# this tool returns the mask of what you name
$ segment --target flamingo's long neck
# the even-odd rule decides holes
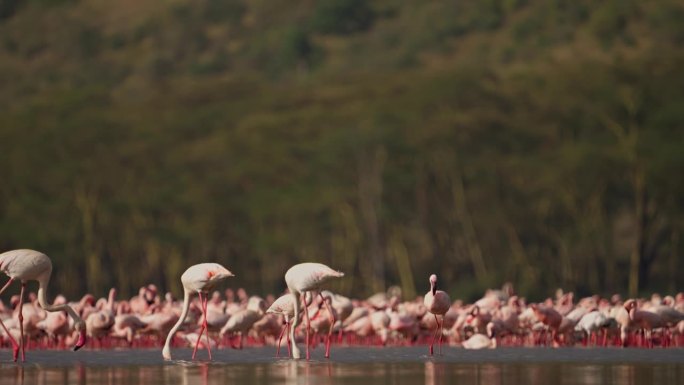
[[[44,310],[49,312],[66,311],[71,316],[75,323],[76,330],[79,330],[79,337],[73,349],[75,351],[84,346],[86,342],[86,338],[85,331],[86,327],[85,323],[75,311],[67,304],[55,305],[50,305],[47,300],[46,288],[49,281],[49,275],[38,280],[39,284],[38,295],[38,301],[40,305]]]
[[[176,332],[184,322],[189,310],[190,304],[190,298],[191,292],[188,290],[184,290],[184,299],[182,311],[179,319],[170,331],[166,339],[165,344],[163,350],[163,357],[166,359],[171,359],[170,349],[170,345]]]
[[[299,350],[296,345],[295,338],[295,331],[300,322],[300,316],[299,318],[300,308],[300,303],[299,305],[300,297],[300,293],[291,289],[290,290],[294,299],[294,309],[293,322],[290,328],[289,333],[290,340],[292,341],[292,350],[293,358],[297,359],[300,358],[300,354]],[[307,308],[302,310],[307,311]]]
[[[107,308],[113,313],[115,313],[116,309],[115,308],[115,299],[116,293],[114,290],[110,290],[109,296],[108,297]]]
[[[39,280],[38,301],[41,307],[48,312],[65,311],[72,317],[76,324],[84,325],[84,321],[80,317],[70,306],[66,304],[56,305],[50,305],[47,300],[46,287],[49,280]]]
[[[636,306],[632,307],[628,310],[629,317],[631,321],[635,321],[635,317],[637,309],[636,310]]]

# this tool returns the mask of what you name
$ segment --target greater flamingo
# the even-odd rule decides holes
[[[292,354],[294,359],[299,359],[301,354],[296,344],[294,333],[299,323],[300,298],[304,292],[313,292],[313,298],[317,292],[320,295],[319,291],[323,285],[332,279],[343,277],[344,273],[336,271],[325,265],[320,263],[301,263],[293,266],[285,273],[285,280],[289,290],[294,299],[294,322],[289,332],[292,345]],[[305,302],[303,308],[306,319],[306,359],[310,360],[309,343],[309,338],[310,320],[308,316],[306,303]],[[329,359],[330,353],[330,338],[332,330],[330,327],[326,344],[326,350],[325,357]],[[335,324],[334,315],[327,301],[323,300],[331,318],[331,325]]]
[[[294,299],[292,295],[288,294],[284,294],[273,302],[270,307],[266,311],[267,314],[274,314],[283,316],[284,325],[279,335],[278,340],[276,353],[276,357],[279,357],[280,348],[283,335],[287,333],[287,337],[288,354],[290,354],[290,348],[291,342],[289,336],[289,330],[293,316],[294,318]],[[305,293],[306,306],[308,306],[313,300],[310,292],[307,296]]]
[[[484,349],[493,349],[497,347],[497,342],[494,330],[496,326],[490,322],[486,327],[487,335],[479,333],[474,334],[467,340],[462,343],[462,346],[466,349],[471,349],[475,350]]]
[[[247,308],[239,311],[230,316],[230,317],[221,329],[219,334],[221,338],[229,334],[239,333],[239,344],[237,348],[242,349],[244,338],[251,327],[264,316],[266,308],[266,303],[262,298],[254,296],[249,299],[248,302]],[[235,347],[231,339],[231,345],[234,349]]]
[[[24,293],[27,281],[35,280],[39,282],[38,297],[38,301],[41,307],[47,312],[66,311],[72,317],[75,323],[75,328],[79,333],[78,339],[73,349],[75,351],[81,348],[86,343],[85,327],[85,323],[70,306],[65,304],[53,305],[48,304],[47,299],[46,289],[49,282],[52,270],[51,260],[43,253],[36,251],[27,249],[11,250],[0,254],[0,270],[10,277],[9,281],[0,290],[0,294],[5,291],[14,280],[20,280],[21,284],[19,303],[20,345],[13,339],[0,320],[0,324],[7,333],[13,346],[13,360],[17,361],[18,351],[21,347],[22,357],[22,361],[25,361],[24,333],[23,328],[23,317],[22,310]]]
[[[649,347],[652,347],[653,341],[651,337],[653,329],[665,327],[666,323],[659,314],[641,310],[638,309],[638,305],[636,299],[628,299],[623,306],[628,312],[629,318],[633,326],[642,330],[647,341]]]
[[[180,317],[169,333],[162,351],[163,358],[167,361],[171,359],[170,345],[175,334],[186,319],[190,305],[190,298],[193,293],[198,293],[203,310],[204,320],[193,353],[192,358],[194,361],[196,353],[203,331],[207,329],[206,312],[208,297],[208,293],[218,284],[227,278],[234,276],[229,270],[217,263],[201,263],[190,267],[182,274],[181,279],[184,291],[184,299],[182,311]],[[207,349],[211,361],[211,353],[209,337],[207,331]]]
[[[430,287],[430,291],[424,295],[424,304],[427,309],[427,311],[433,314],[437,323],[437,328],[430,345],[430,355],[433,355],[434,349],[433,350],[435,337],[437,332],[439,333],[439,351],[441,355],[441,344],[443,332],[444,315],[447,313],[451,305],[451,301],[447,293],[436,288],[437,282],[437,276],[433,274],[429,277]],[[439,322],[437,315],[442,315],[442,323]]]

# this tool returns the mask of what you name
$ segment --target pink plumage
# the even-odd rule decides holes
[[[440,355],[441,353],[441,344],[443,332],[443,328],[444,316],[451,306],[451,300],[446,292],[436,289],[437,279],[437,275],[433,274],[429,277],[430,285],[430,291],[424,295],[424,304],[428,311],[433,314],[438,325],[437,332],[439,332],[439,339]],[[430,355],[433,355],[433,349],[435,336],[434,334],[430,347]],[[442,315],[442,322],[440,323],[436,315]]]

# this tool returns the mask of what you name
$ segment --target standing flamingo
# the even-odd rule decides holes
[[[439,350],[441,355],[441,345],[443,330],[444,316],[451,306],[450,298],[446,292],[436,289],[437,279],[437,275],[432,274],[429,279],[430,285],[431,287],[429,292],[424,297],[424,304],[428,311],[433,314],[437,323],[437,328],[430,345],[430,355],[433,355],[434,340],[437,332],[439,333]],[[442,315],[442,323],[439,322],[437,315]]]
[[[0,320],[0,324],[7,333],[13,346],[13,360],[17,361],[18,351],[21,347],[22,361],[25,361],[25,353],[22,309],[24,293],[27,281],[34,280],[38,281],[39,285],[38,294],[38,301],[41,307],[47,312],[66,311],[72,317],[75,323],[75,329],[80,332],[78,339],[73,349],[75,351],[81,348],[86,343],[85,328],[85,323],[70,306],[65,304],[53,305],[48,304],[47,299],[46,288],[49,282],[52,270],[51,260],[44,254],[37,251],[27,249],[11,250],[0,254],[0,270],[7,274],[10,278],[6,285],[0,289],[0,294],[5,291],[14,280],[20,280],[21,284],[19,303],[20,344],[18,345],[7,330]]]
[[[207,311],[208,293],[219,283],[229,277],[235,276],[229,270],[217,263],[201,263],[190,267],[182,274],[181,279],[184,291],[184,299],[182,311],[180,317],[169,333],[162,351],[163,358],[166,360],[171,360],[170,344],[175,334],[187,317],[190,306],[190,298],[193,293],[198,293],[204,316],[202,326],[193,351],[192,359],[194,360],[196,353],[202,334],[207,327],[207,322],[206,317]],[[209,337],[207,331],[207,349],[211,361],[211,354]]]
[[[284,324],[278,338],[276,357],[279,357],[280,348],[283,335],[287,334],[287,340],[288,354],[290,354],[290,348],[291,342],[289,336],[289,330],[293,316],[294,318],[294,299],[292,295],[288,294],[284,294],[273,302],[270,307],[266,311],[267,314],[283,315]],[[310,292],[309,295],[305,295],[306,305],[307,306],[312,303],[312,297]]]
[[[339,278],[344,276],[344,273],[332,269],[324,264],[316,263],[301,263],[291,267],[285,274],[285,280],[289,290],[292,294],[294,299],[294,322],[289,333],[292,344],[292,354],[294,359],[299,359],[301,354],[296,344],[294,334],[299,322],[300,302],[299,304],[300,297],[305,298],[302,294],[306,292],[313,292],[312,298],[317,293],[320,295],[319,291],[323,285],[333,278]],[[306,302],[303,307],[307,323],[306,328],[306,359],[310,360],[309,343],[309,338],[310,320],[308,314]],[[326,344],[326,350],[325,357],[329,359],[330,353],[330,340],[332,329],[330,327]],[[323,300],[331,319],[331,325],[335,324],[334,315],[327,301]]]

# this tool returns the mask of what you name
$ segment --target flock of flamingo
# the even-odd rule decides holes
[[[87,345],[93,348],[162,346],[162,358],[171,360],[171,347],[185,345],[194,347],[192,358],[196,357],[198,348],[206,348],[210,360],[212,348],[226,347],[242,348],[245,343],[252,345],[276,345],[276,356],[280,355],[282,340],[285,335],[289,355],[296,360],[302,357],[296,342],[301,340],[306,348],[306,359],[310,359],[310,351],[325,340],[325,357],[330,358],[330,344],[396,346],[429,343],[429,354],[433,354],[436,341],[440,352],[443,338],[449,345],[472,349],[495,348],[499,346],[623,346],[654,347],[681,346],[684,342],[684,293],[663,297],[655,293],[649,299],[637,298],[622,300],[618,294],[606,299],[594,295],[576,301],[572,293],[557,292],[555,296],[540,303],[528,303],[514,293],[511,284],[499,290],[488,290],[482,298],[471,304],[451,300],[446,292],[437,289],[437,275],[429,276],[430,289],[423,298],[403,300],[400,289],[394,287],[363,300],[349,298],[325,290],[326,283],[345,275],[319,263],[302,263],[289,268],[284,277],[288,292],[278,298],[250,296],[242,289],[226,289],[224,297],[217,289],[219,284],[234,274],[218,263],[204,263],[191,266],[181,275],[184,297],[181,303],[169,293],[162,297],[153,284],[141,287],[138,294],[129,300],[116,300],[116,289],[110,289],[108,298],[96,299],[91,293],[70,304],[61,294],[49,305],[46,292],[52,269],[51,261],[44,253],[23,249],[0,253],[0,270],[9,276],[9,280],[0,290],[1,295],[15,280],[21,283],[20,295],[11,297],[11,308],[0,302],[0,336],[3,346],[12,346],[14,361],[25,358],[25,347],[58,349],[73,344],[75,350]],[[25,294],[26,282],[39,281],[38,293]]]

